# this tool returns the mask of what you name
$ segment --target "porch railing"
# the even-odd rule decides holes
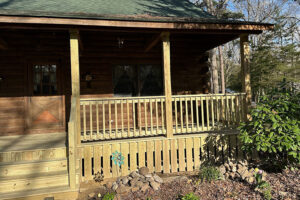
[[[220,130],[225,128],[229,129],[234,128],[243,120],[245,115],[243,107],[245,99],[245,94],[216,94],[194,95],[186,95],[174,96],[172,97],[173,119],[173,134],[181,134],[188,133],[209,131],[216,130]]]
[[[81,111],[81,127],[82,133],[81,135],[82,141],[101,140],[136,137],[162,135],[166,133],[165,124],[165,97],[161,96],[162,97],[126,97],[103,99],[81,99],[80,103]]]
[[[151,136],[166,135],[166,122],[165,97],[160,95],[159,97],[127,97],[100,99],[80,99],[81,125],[81,141],[90,141],[116,139]],[[173,134],[183,134],[197,132],[202,132],[216,130],[236,128],[239,123],[245,119],[244,106],[245,94],[216,94],[186,95],[172,96],[172,104]]]

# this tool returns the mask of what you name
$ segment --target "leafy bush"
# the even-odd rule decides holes
[[[114,200],[115,194],[113,193],[108,193],[110,192],[106,193],[103,197],[102,200]]]
[[[281,168],[289,164],[300,164],[300,131],[299,127],[300,123],[300,93],[291,88],[287,89],[287,84],[284,82],[279,88],[273,89],[260,99],[260,100],[256,107],[251,112],[251,121],[241,124],[240,129],[240,139],[243,145],[242,149],[251,152],[255,149],[264,160],[272,166],[276,166]]]
[[[193,193],[191,193],[193,192],[189,193],[182,197],[181,200],[199,200],[200,198]]]
[[[217,168],[213,166],[205,166],[201,168],[199,174],[199,179],[202,181],[206,181],[210,182],[221,179],[221,174],[218,168]]]

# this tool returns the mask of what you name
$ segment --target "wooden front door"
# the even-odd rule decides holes
[[[31,93],[32,94],[28,99],[28,107],[27,112],[28,116],[27,129],[30,133],[43,133],[60,132],[65,131],[65,98],[62,92],[60,74],[60,70],[58,65],[54,63],[47,64],[36,64],[32,65],[31,69],[32,75],[30,78],[32,80]]]

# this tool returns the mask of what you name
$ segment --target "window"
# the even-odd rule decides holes
[[[163,93],[162,70],[160,66],[148,65],[119,65],[114,67],[113,77],[114,91],[114,96],[153,96],[162,95]]]
[[[57,77],[56,79],[57,66],[55,65],[34,65],[33,72],[33,83],[34,81],[33,90],[34,95],[53,95],[57,94]]]

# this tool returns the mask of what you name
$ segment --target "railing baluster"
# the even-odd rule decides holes
[[[203,99],[204,98],[200,97],[201,105],[201,112],[202,126],[202,131],[204,131],[204,122],[205,124],[204,117],[204,108],[205,110],[204,106]]]
[[[133,114],[133,136],[136,136],[136,115],[135,102],[136,101],[132,100],[132,104]]]
[[[124,126],[124,116],[123,112],[124,114],[123,104],[123,100],[120,100],[121,104],[121,136],[124,137],[125,137]]]
[[[195,101],[196,111],[196,126],[197,126],[196,130],[199,131],[200,131],[199,122],[199,114],[198,101],[198,97],[195,97]]]
[[[191,110],[191,132],[194,132],[194,122],[193,109],[193,100],[191,96],[190,100]]]
[[[84,140],[86,141],[87,140],[86,129],[86,113],[85,102],[83,105],[83,115],[84,113],[83,120],[83,126],[84,130],[83,128],[84,132],[83,130],[84,134]]]
[[[175,133],[178,133],[178,126],[177,111],[177,100],[178,99],[174,98],[174,102],[175,112]]]
[[[207,130],[209,130],[210,125],[209,112],[209,97],[204,98],[206,99],[206,106],[207,120]]]
[[[114,134],[117,139],[118,137],[118,115],[117,108],[118,104],[116,100],[114,102],[115,116],[115,134]]]
[[[92,104],[90,101],[89,105],[90,119],[90,139],[94,138],[93,137],[93,115],[92,108]]]
[[[151,135],[155,135],[153,133],[153,118],[152,114],[153,116],[152,111],[152,99],[150,99],[150,122],[151,126],[150,124],[151,128]]]
[[[225,106],[226,110],[226,123],[228,128],[230,124],[229,122],[230,118],[229,120],[230,117],[229,112],[229,106],[228,97],[229,96],[225,95],[226,101],[226,108]]]
[[[217,130],[220,130],[220,113],[219,112],[220,108],[219,104],[220,106],[219,98],[221,97],[217,96],[216,97],[216,108],[217,122],[216,120],[217,124]]]
[[[138,108],[139,122],[138,127],[139,125],[139,136],[143,135],[141,134],[142,130],[142,126],[141,111],[141,106],[140,99],[138,99]]]
[[[162,117],[162,120],[161,118],[162,122],[162,134],[165,134],[164,125],[164,116],[165,118],[164,113],[164,104],[163,106],[164,102],[164,99],[161,99],[161,111],[162,115],[161,113]]]
[[[103,137],[106,138],[105,123],[106,123],[105,114],[105,103],[106,102],[102,101],[102,115],[103,129]]]
[[[234,126],[236,124],[236,120],[235,107],[235,103],[234,103],[236,99],[236,96],[232,96],[231,99],[232,108],[231,106],[232,109],[231,114],[232,112],[232,125]]]
[[[128,133],[127,131],[127,137],[130,137],[130,120],[129,105],[129,101],[127,98],[126,102],[127,116],[127,125],[128,131],[127,129]]]
[[[146,136],[148,132],[147,125],[147,102],[145,98],[144,101],[144,112],[145,120],[144,118],[145,126],[145,134]]]
[[[112,138],[112,132],[111,117],[111,103],[112,102],[108,101],[109,116],[109,138]]]
[[[186,133],[188,133],[189,126],[188,113],[188,106],[187,99],[185,96],[185,112],[186,116],[185,114],[186,118]]]
[[[98,139],[100,138],[99,127],[99,110],[98,105],[99,107],[99,102],[96,102],[96,128],[97,134],[96,132],[97,136],[97,140]]]
[[[224,97],[222,94],[221,99],[221,114],[222,128],[226,127],[225,126],[225,114],[224,101]]]
[[[155,102],[156,116],[156,132],[157,136],[159,133],[159,125],[158,122],[159,124],[158,115],[158,102],[157,104],[158,99],[156,97]]]
[[[183,120],[183,111],[182,102],[182,98],[181,97],[179,98],[180,104],[180,113],[181,127],[181,133],[183,133],[183,127],[184,129]]]
[[[211,110],[212,124],[212,128],[214,131],[215,126],[214,128],[215,124],[215,121],[214,116],[215,118],[214,109],[214,97],[212,96],[210,96],[211,102]]]

